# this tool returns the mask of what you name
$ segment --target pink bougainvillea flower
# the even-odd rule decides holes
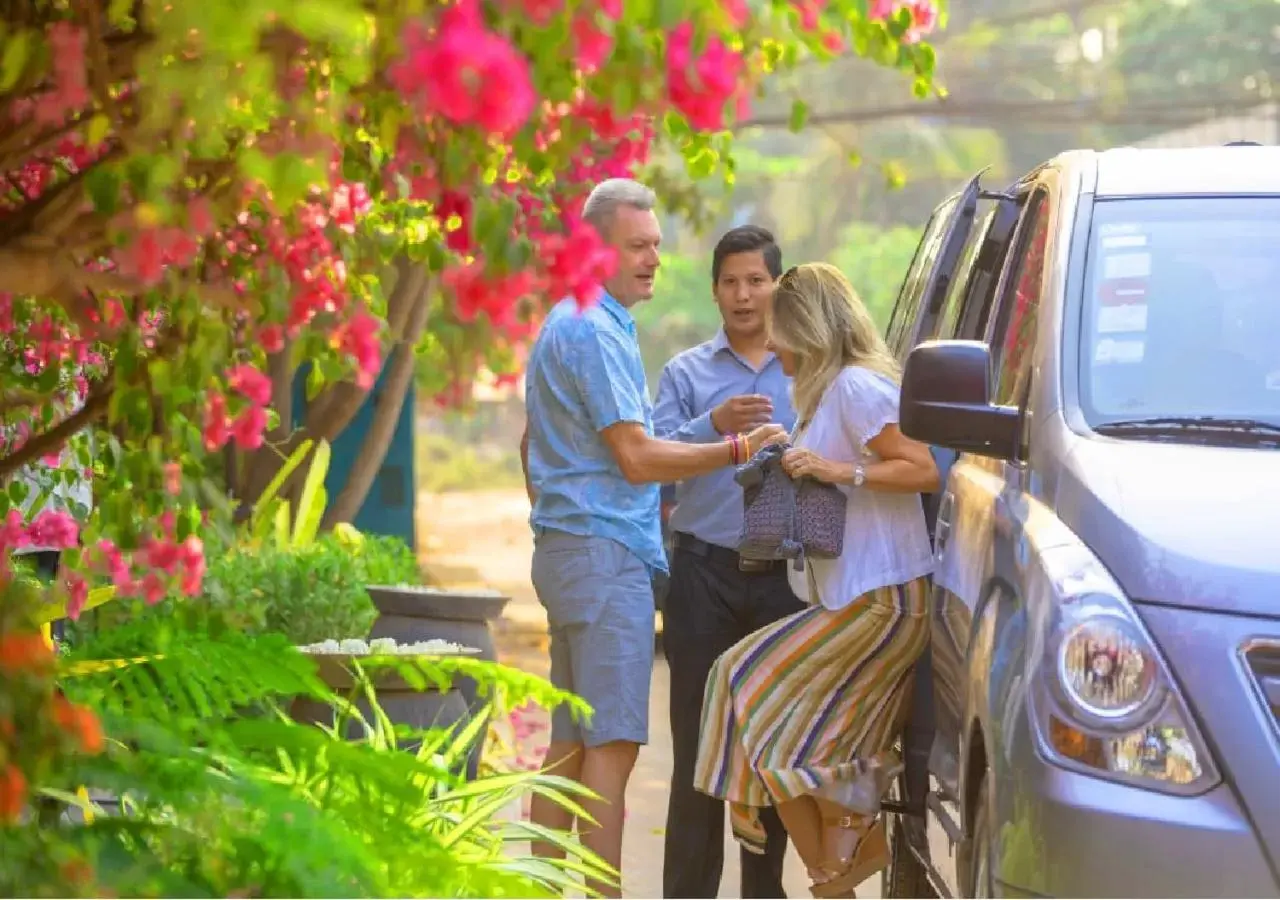
[[[67,596],[66,612],[68,617],[73,621],[77,621],[87,601],[89,588],[88,583],[83,574],[76,572],[69,572],[65,579],[64,586]]]
[[[388,70],[388,76],[395,88],[424,115],[439,115],[456,125],[474,127],[498,136],[509,137],[525,125],[536,103],[528,61],[506,37],[489,30],[480,17],[476,0],[464,0],[443,13],[434,35],[428,36],[421,21],[410,21],[402,40],[406,55]]]
[[[736,29],[744,28],[750,19],[750,10],[746,0],[721,0],[720,5],[722,9],[726,14],[732,27]]]
[[[574,44],[574,61],[577,68],[585,74],[589,74],[598,70],[608,58],[613,46],[613,37],[598,26],[590,14],[580,14],[572,20],[571,27]]]
[[[740,77],[744,68],[744,60],[741,54],[727,47],[718,35],[712,35],[707,41],[703,54],[695,59],[693,55],[694,32],[692,23],[687,21],[678,26],[668,35],[667,56],[667,86],[670,102],[699,130],[717,130],[723,127],[725,105],[738,89]]]
[[[901,0],[870,0],[868,11],[868,18],[873,21],[881,21],[888,18],[895,10],[898,6]]]
[[[269,404],[271,400],[272,386],[269,377],[253,366],[248,364],[241,364],[231,368],[227,375],[228,386],[255,405],[263,406]]]
[[[222,448],[230,438],[230,433],[226,399],[221,393],[216,391],[210,393],[206,399],[204,420],[202,432],[205,449],[211,452]]]
[[[44,510],[38,514],[30,524],[27,530],[31,545],[59,550],[71,549],[77,545],[79,537],[79,527],[74,518],[67,512],[58,510]]]
[[[240,448],[252,450],[257,449],[262,446],[264,435],[268,421],[267,413],[264,407],[251,405],[242,410],[230,424],[230,431],[231,437]]]

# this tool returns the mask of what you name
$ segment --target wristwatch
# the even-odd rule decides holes
[[[853,486],[859,488],[863,486],[865,479],[865,467],[860,463],[855,464],[853,479]]]

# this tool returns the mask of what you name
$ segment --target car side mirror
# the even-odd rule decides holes
[[[905,365],[900,400],[900,428],[905,435],[918,441],[962,452],[1009,460],[1017,456],[1021,414],[1018,408],[992,405],[990,349],[982,341],[925,341],[912,350]]]

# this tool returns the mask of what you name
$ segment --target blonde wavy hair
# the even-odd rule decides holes
[[[845,367],[857,365],[879,373],[898,383],[901,377],[900,368],[855,289],[840,270],[828,263],[810,263],[790,268],[778,281],[773,297],[769,322],[770,338],[775,345],[794,354],[793,399],[799,422],[803,424],[810,420],[830,383]]]

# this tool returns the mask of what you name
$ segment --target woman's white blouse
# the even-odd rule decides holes
[[[837,559],[806,559],[805,566],[810,569],[819,597],[811,597],[809,574],[788,567],[790,585],[798,597],[811,603],[820,601],[826,609],[837,610],[876,588],[905,583],[930,573],[934,563],[919,493],[891,493],[840,485],[848,497],[843,552]],[[899,388],[890,378],[856,365],[842,370],[827,388],[808,426],[792,437],[795,446],[807,448],[827,459],[842,463],[862,462],[864,466],[879,461],[879,457],[865,446],[889,424],[898,424]]]

